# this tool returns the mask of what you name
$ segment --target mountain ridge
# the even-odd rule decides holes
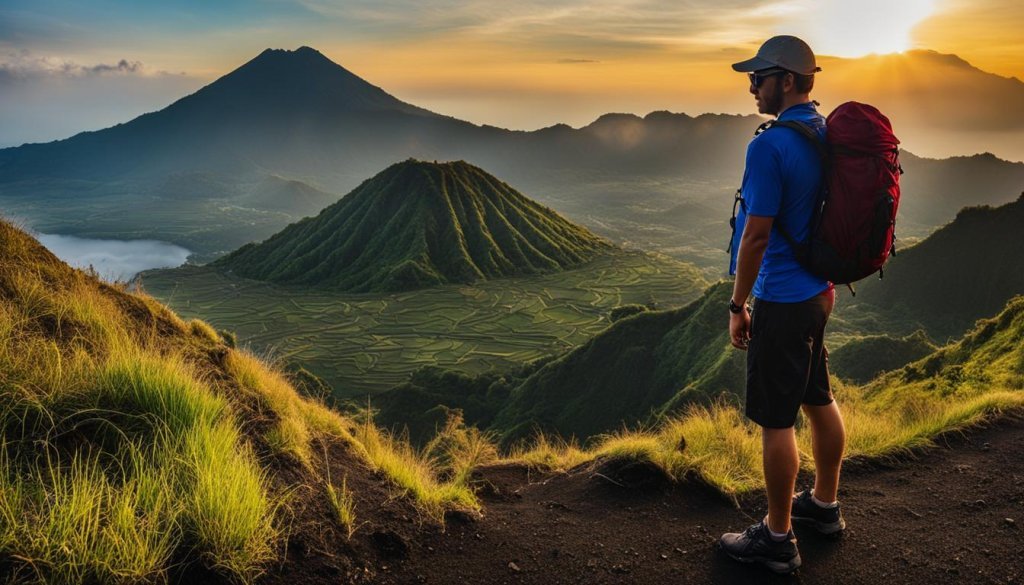
[[[467,283],[488,278],[553,271],[579,264],[614,246],[581,227],[573,224],[552,210],[533,201],[481,169],[461,161],[449,163],[423,162],[412,159],[392,165],[366,181],[359,187],[315,216],[292,224],[261,243],[245,245],[212,265],[248,278],[284,283],[321,285],[352,292],[399,290],[456,282]]]

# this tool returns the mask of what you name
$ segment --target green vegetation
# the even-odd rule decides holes
[[[613,308],[609,314],[609,321],[614,322],[626,317],[652,309],[652,307],[636,304],[630,304],[626,305],[623,305]]]
[[[886,268],[884,280],[871,279],[865,282],[852,302],[838,307],[838,317],[847,327],[864,333],[906,335],[923,328],[931,338],[943,342],[960,337],[979,319],[995,314],[1015,295],[1024,293],[1024,240],[1019,231],[1024,222],[1024,197],[1016,201],[996,208],[978,207],[963,209],[953,222],[939,230],[918,245],[900,252]]]
[[[328,472],[326,487],[327,494],[329,502],[335,514],[337,520],[346,530],[347,537],[351,539],[358,527],[356,523],[355,506],[355,499],[353,493],[347,488],[347,476],[342,478],[342,482],[339,489],[331,482],[329,473]]]
[[[677,410],[686,404],[707,403],[724,393],[730,393],[742,387],[742,354],[730,350],[721,310],[731,293],[727,283],[721,283],[708,289],[700,299],[680,309],[643,312],[618,321],[583,345],[545,364],[513,388],[493,424],[506,443],[527,437],[537,429],[585,438],[639,422],[652,422],[658,415]]]
[[[586,262],[596,256],[613,250],[613,246],[580,226],[571,223],[554,211],[529,199],[481,169],[464,162],[430,163],[410,160],[390,166],[317,215],[291,225],[262,243],[246,245],[211,265],[246,277],[280,283],[312,285],[350,292],[400,291],[451,283],[471,283],[482,279],[555,271]]]
[[[167,582],[178,563],[197,561],[235,581],[252,582],[279,554],[288,529],[282,518],[298,483],[322,491],[309,463],[313,441],[342,443],[366,464],[349,473],[379,469],[391,484],[410,494],[424,513],[437,520],[451,506],[476,509],[476,499],[464,483],[465,473],[451,480],[427,459],[370,424],[359,424],[298,395],[283,376],[252,356],[227,347],[209,325],[196,321],[186,323],[150,297],[128,293],[66,266],[21,231],[0,222],[0,398],[0,562],[16,581],[66,583]],[[297,475],[276,472],[289,458],[301,461]],[[335,498],[343,506],[346,500],[345,484]]]
[[[616,321],[585,343],[558,356],[549,356],[502,371],[471,375],[429,366],[413,373],[409,381],[373,398],[379,412],[376,421],[385,426],[407,430],[412,441],[420,445],[440,427],[453,408],[462,414],[468,424],[495,431],[506,446],[540,432],[583,439],[636,423],[651,424],[694,403],[709,404],[723,395],[732,396],[743,385],[743,354],[730,348],[721,314],[732,288],[725,282],[709,288],[700,299],[679,309],[638,312]]]
[[[1024,409],[1024,350],[1019,342],[1024,335],[1024,298],[1017,297],[994,319],[983,320],[965,339],[860,388],[835,381],[833,388],[847,423],[849,457],[882,457],[928,445],[937,434],[966,427],[1002,411]],[[695,472],[728,495],[763,488],[759,431],[732,405],[691,406],[684,414],[664,420],[655,430],[622,431],[601,437],[588,449],[540,436],[529,448],[522,447],[511,454],[513,459],[549,468],[565,469],[602,457],[621,457],[652,462],[671,476],[681,480],[689,472]],[[811,465],[809,429],[798,423],[798,437],[805,465]]]
[[[233,277],[202,266],[147,272],[141,277],[145,289],[184,316],[201,318],[221,329],[236,330],[239,344],[303,367],[323,379],[338,398],[362,397],[367,393],[377,393],[408,381],[411,373],[427,365],[474,374],[498,372],[576,347],[609,325],[608,311],[624,304],[655,304],[666,307],[679,306],[696,298],[706,284],[695,267],[659,255],[622,251],[602,256],[578,268],[552,274],[505,278],[468,285],[448,285],[401,293],[379,294],[350,294],[303,287],[281,286]]]
[[[832,373],[856,384],[865,384],[882,373],[898,369],[910,363],[918,360],[932,353],[937,349],[922,330],[901,338],[894,338],[887,336],[870,336],[851,340],[829,354],[829,366]]]

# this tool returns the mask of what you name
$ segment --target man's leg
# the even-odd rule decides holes
[[[842,416],[835,401],[823,406],[805,404],[801,407],[810,422],[812,437],[812,447],[815,464],[815,474],[814,497],[823,502],[832,502],[836,500],[841,464],[845,446],[845,429]]]
[[[768,526],[771,531],[777,533],[785,533],[789,531],[791,506],[799,464],[799,458],[794,428],[775,429],[762,427],[763,449],[763,463],[768,503]]]

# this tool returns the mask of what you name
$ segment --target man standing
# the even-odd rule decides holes
[[[804,523],[825,534],[836,534],[845,527],[836,496],[846,434],[841,415],[831,393],[823,335],[835,299],[832,284],[809,273],[796,260],[794,248],[780,230],[798,242],[806,240],[822,179],[822,162],[815,145],[796,129],[781,127],[759,133],[748,145],[729,270],[735,277],[729,325],[732,346],[748,352],[745,414],[762,428],[763,462],[768,504],[768,517],[741,533],[724,533],[719,544],[728,555],[745,562],[758,562],[779,573],[790,573],[802,564],[790,522]],[[809,96],[818,69],[812,49],[803,41],[792,36],[776,36],[763,43],[755,57],[733,65],[734,71],[747,72],[759,112],[810,126],[824,141],[825,123]],[[794,425],[801,407],[810,423],[816,472],[813,491],[806,490],[793,496],[799,464]],[[753,294],[753,316],[745,304]]]

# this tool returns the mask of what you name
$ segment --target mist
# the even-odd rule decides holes
[[[85,269],[92,266],[101,278],[108,281],[128,281],[141,271],[158,268],[173,268],[184,264],[191,252],[187,249],[170,243],[152,240],[105,240],[81,238],[73,236],[49,234],[37,234],[38,240],[59,258],[72,266]]]

